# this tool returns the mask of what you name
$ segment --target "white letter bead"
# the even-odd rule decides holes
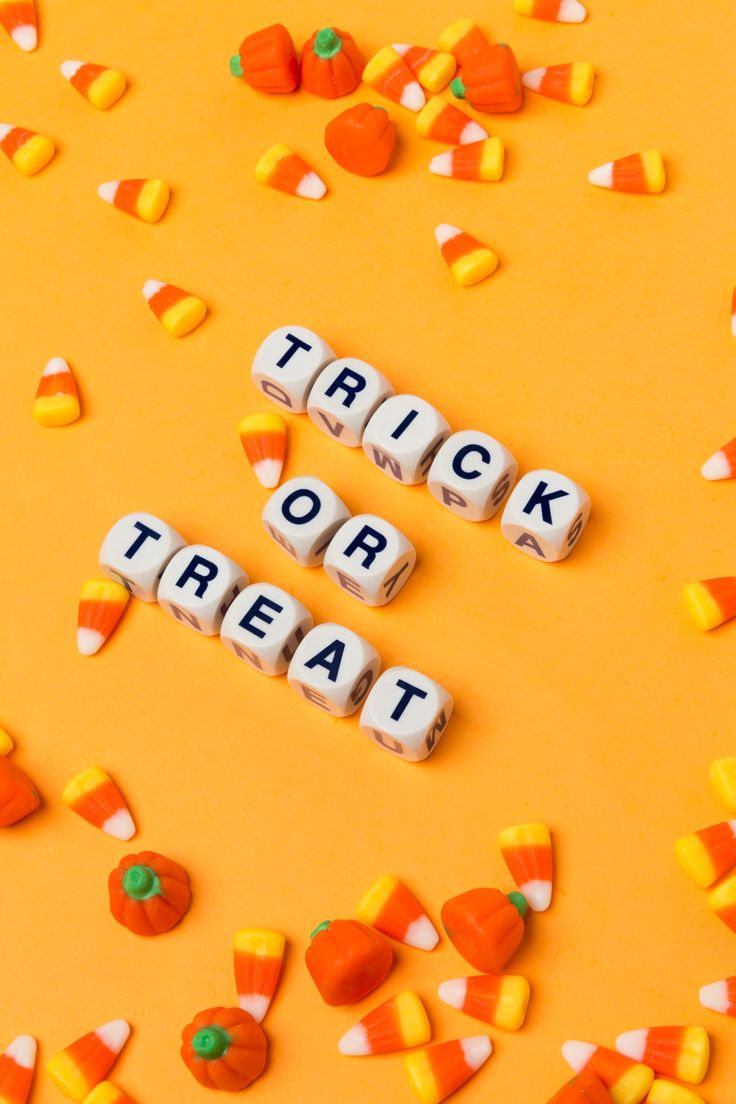
[[[347,357],[334,361],[325,368],[318,377],[310,393],[307,408],[309,417],[319,429],[332,439],[348,447],[360,447],[363,431],[369,419],[379,405],[395,392],[388,380],[372,366],[356,358]]]
[[[435,499],[452,512],[470,521],[483,521],[492,517],[498,510],[514,482],[518,469],[516,460],[506,447],[490,436],[480,431],[468,430],[455,433],[444,442],[429,470],[428,489]]]
[[[369,606],[384,606],[399,593],[410,577],[416,561],[416,553],[414,547],[401,531],[380,517],[368,514],[362,514],[353,517],[342,526],[328,546],[323,565],[330,578],[349,593]]]
[[[362,442],[365,453],[374,465],[398,482],[408,484],[417,484],[425,481],[431,465],[443,442],[450,434],[450,426],[439,412],[423,399],[410,395],[401,394],[390,397],[380,405],[367,424]]]
[[[386,670],[377,681],[367,698],[360,717],[360,729],[384,749],[408,761],[416,762],[428,758],[443,735],[452,714],[453,700],[449,693],[438,683],[417,671],[406,667],[393,667]]]
[[[243,589],[227,610],[220,632],[222,643],[235,655],[265,675],[276,676],[285,673],[297,647],[313,624],[313,617],[302,604],[282,589],[269,583],[255,583]]]
[[[315,379],[326,365],[335,359],[335,353],[317,334],[302,326],[286,326],[273,331],[261,345],[255,355],[252,366],[252,378],[254,383],[271,401],[293,413],[304,413],[307,408],[307,398]]]
[[[177,620],[206,636],[218,635],[225,615],[231,603],[248,583],[248,577],[239,565],[215,549],[202,545],[191,545],[177,552],[164,571],[158,589],[158,602],[164,610]]]
[[[160,578],[167,563],[178,550],[186,546],[186,541],[177,531],[155,516],[144,512],[138,512],[127,515],[114,524],[106,536],[100,549],[99,562],[103,573],[123,585],[135,597],[150,603],[155,602]]]
[[[380,657],[373,647],[365,640],[345,627],[327,622],[314,627],[300,643],[289,667],[287,676],[289,684],[309,701],[336,717],[345,717],[355,712],[363,701],[380,670]]]
[[[338,496],[321,480],[309,476],[293,478],[285,483],[269,498],[262,512],[262,522],[268,533],[298,564],[308,567],[320,565],[323,561],[328,545],[337,531],[351,517],[350,512]]]
[[[505,507],[501,522],[501,530],[505,538],[529,556],[549,562],[554,562],[564,559],[576,544],[588,519],[590,512],[590,500],[584,490],[569,478],[551,470],[537,470],[524,475],[514,489]]]

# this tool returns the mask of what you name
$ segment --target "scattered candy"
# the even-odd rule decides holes
[[[736,757],[724,757],[713,761],[710,767],[709,776],[717,797],[725,808],[732,813],[736,813]]]
[[[574,62],[529,70],[522,74],[522,84],[528,89],[556,101],[578,106],[585,106],[592,98],[594,79],[594,68],[589,62]]]
[[[252,88],[267,93],[286,94],[295,90],[299,83],[299,63],[292,39],[287,29],[282,24],[274,24],[246,37],[240,45],[239,52],[230,59],[230,71],[233,76],[244,79]]]
[[[492,1053],[492,1042],[486,1035],[460,1039],[434,1045],[405,1057],[404,1062],[405,1071],[410,1085],[421,1104],[439,1104],[463,1085],[485,1063]]]
[[[68,363],[62,357],[54,357],[48,361],[41,378],[33,405],[33,416],[40,425],[47,427],[61,427],[72,423],[80,417],[80,402],[76,382]]]
[[[617,160],[608,162],[592,170],[588,176],[590,183],[598,187],[626,193],[657,194],[664,190],[666,182],[665,171],[661,153],[653,149],[627,156]]]
[[[325,131],[325,144],[328,151],[337,163],[349,172],[368,177],[379,174],[387,168],[392,155],[396,139],[396,128],[385,109],[364,102],[344,111],[328,124]]]
[[[711,456],[701,467],[701,473],[705,479],[712,481],[736,478],[736,438],[734,438]]]
[[[456,60],[452,53],[406,44],[394,44],[393,49],[398,53],[413,72],[422,87],[433,93],[437,93],[446,87],[452,78],[456,70]]]
[[[684,587],[683,594],[686,606],[690,615],[698,628],[702,631],[709,631],[721,625],[736,616],[736,577],[721,577],[688,584]]]
[[[111,1082],[105,1081],[97,1085],[85,1099],[83,1104],[134,1104],[131,1098]]]
[[[148,280],[142,290],[142,294],[156,317],[171,336],[178,338],[186,335],[200,325],[207,313],[207,307],[203,300],[173,285],[156,280]]]
[[[612,1099],[601,1080],[594,1074],[588,1070],[584,1070],[561,1088],[547,1104],[612,1104]]]
[[[585,1070],[597,1075],[609,1091],[614,1104],[641,1104],[651,1087],[654,1077],[653,1071],[645,1065],[636,1062],[608,1048],[578,1041],[567,1041],[562,1048],[562,1053],[565,1060],[577,1074]]]
[[[443,926],[452,943],[464,959],[477,970],[486,973],[497,973],[501,971],[516,951],[524,935],[524,918],[529,907],[525,898],[520,892],[513,892],[507,895],[496,889],[481,888],[468,891],[448,900],[442,907],[441,916]]]
[[[508,828],[500,832],[499,843],[503,858],[515,883],[527,900],[531,909],[536,912],[544,912],[550,907],[553,887],[553,854],[550,833],[547,825],[531,823]]]
[[[311,941],[305,956],[306,965],[325,1003],[332,1006],[355,1003],[361,1000],[381,984],[390,971],[393,961],[393,953],[389,944],[379,933],[363,923],[349,919],[322,922],[311,934]]]
[[[363,71],[362,78],[365,83],[383,95],[402,106],[418,113],[425,104],[425,94],[411,69],[393,47],[387,46],[380,50],[368,63]]]
[[[443,257],[455,279],[463,286],[471,286],[490,276],[498,266],[498,259],[491,250],[469,234],[450,224],[440,224],[435,231],[435,236]]]
[[[270,489],[278,486],[284,464],[286,449],[286,425],[282,417],[275,413],[249,415],[239,420],[237,429],[242,446],[258,480],[262,486]]]
[[[486,36],[471,19],[462,19],[452,24],[443,31],[439,39],[439,44],[442,50],[451,53],[461,67],[477,56],[483,55],[490,47],[490,43]]]
[[[65,805],[91,824],[116,839],[127,841],[135,835],[136,828],[125,799],[117,786],[103,769],[95,766],[86,769],[78,774],[63,788],[62,799]]]
[[[496,136],[465,145],[461,145],[437,155],[429,162],[429,170],[434,174],[460,180],[494,182],[500,180],[503,176],[505,152],[501,140]]]
[[[395,877],[386,875],[378,879],[361,899],[356,910],[360,919],[384,934],[417,949],[431,950],[438,944],[439,936],[424,909],[406,886]]]
[[[701,987],[699,994],[699,999],[702,1006],[707,1009],[712,1010],[727,1016],[736,1017],[736,975]]]
[[[69,82],[91,105],[100,110],[107,110],[117,102],[125,92],[127,85],[125,76],[121,71],[96,64],[73,60],[69,60],[62,63],[60,68],[63,75]]]
[[[500,43],[488,47],[484,53],[471,58],[463,65],[461,74],[450,83],[451,90],[456,97],[466,100],[474,109],[487,113],[504,113],[517,111],[523,103],[523,91],[520,72],[512,49],[506,43]]]
[[[77,646],[80,653],[85,656],[96,655],[112,634],[119,622],[127,606],[129,594],[126,588],[117,582],[105,579],[97,579],[85,582],[81,591],[78,614]]]
[[[584,21],[587,13],[585,7],[577,0],[513,0],[515,11],[520,14],[541,20],[564,23],[579,23]]]
[[[339,1051],[345,1056],[363,1056],[390,1053],[426,1044],[431,1039],[431,1027],[423,1004],[417,994],[411,991],[405,991],[383,1003],[368,1013],[342,1036],[338,1044]]]
[[[169,203],[170,191],[168,184],[161,179],[132,179],[106,182],[98,187],[97,194],[104,201],[120,210],[148,223],[156,223],[163,215]]]
[[[0,759],[0,827],[7,827],[16,823],[37,809],[40,804],[40,796],[35,786],[28,776],[10,760],[4,754]]]
[[[524,1023],[530,998],[530,985],[526,978],[516,975],[500,975],[480,975],[458,978],[442,982],[438,988],[438,996],[446,1004],[478,1020],[508,1031],[518,1031]]]
[[[341,97],[354,91],[360,82],[364,61],[357,44],[349,33],[332,27],[326,27],[314,33],[304,46],[301,55],[301,85],[306,91],[326,99]]]
[[[416,116],[416,129],[421,136],[435,141],[453,145],[463,145],[480,142],[489,136],[483,127],[458,108],[439,97],[432,97]]]
[[[246,1088],[261,1075],[266,1065],[268,1045],[264,1031],[249,1013],[240,1009],[217,1007],[198,1013],[182,1033],[183,1044],[180,1053],[185,1064],[198,1082],[206,1088],[235,1092]]]
[[[34,1074],[37,1050],[36,1040],[30,1036],[22,1035],[14,1039],[0,1056],[0,1103],[5,1104],[26,1104],[30,1095]]]
[[[142,936],[153,936],[169,931],[178,924],[190,907],[191,893],[188,875],[178,863],[154,852],[146,851],[136,855],[126,856],[109,876],[108,884],[111,914],[120,924],[135,934]]]
[[[36,49],[38,26],[36,6],[34,0],[0,0],[0,23],[19,48],[24,51],[30,52]]]
[[[46,1071],[58,1089],[73,1101],[82,1102],[99,1082],[104,1081],[130,1035],[130,1027],[125,1020],[119,1019],[108,1023],[81,1037],[45,1063]]]
[[[312,200],[321,200],[327,192],[327,186],[303,159],[284,144],[277,144],[270,148],[259,160],[255,169],[256,179],[274,189],[293,195]]]
[[[709,907],[730,929],[736,932],[736,874],[722,882],[710,894],[708,898]]]
[[[239,1007],[250,1014],[259,1025],[265,1017],[279,983],[285,948],[285,938],[281,933],[266,929],[252,929],[239,930],[234,939],[234,968]]]
[[[736,865],[736,821],[717,824],[680,839],[676,842],[675,849],[677,860],[684,871],[700,888],[708,888]]]
[[[669,1081],[655,1080],[646,1099],[646,1104],[704,1104],[703,1098],[691,1090]]]
[[[710,1054],[710,1039],[705,1029],[699,1026],[661,1027],[640,1029],[626,1032],[616,1038],[616,1051],[637,1062],[643,1062],[657,1073],[693,1084],[699,1084],[706,1075]]]
[[[53,159],[55,152],[55,146],[51,139],[44,135],[10,124],[0,124],[0,147],[19,172],[26,176],[31,176],[42,170]]]

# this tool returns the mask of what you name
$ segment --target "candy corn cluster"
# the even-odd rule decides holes
[[[130,1034],[130,1028],[126,1020],[115,1020],[92,1030],[67,1046],[45,1062],[45,1070],[50,1079],[67,1099],[85,1104],[133,1104],[129,1097],[106,1078],[112,1069]],[[37,1055],[37,1041],[27,1034],[15,1038],[0,1056],[0,1103],[5,1104],[26,1104],[30,1099],[36,1067]]]

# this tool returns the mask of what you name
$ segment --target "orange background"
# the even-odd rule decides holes
[[[710,1104],[728,1104],[734,1079],[733,1024],[699,1008],[698,986],[734,972],[736,942],[673,862],[675,837],[723,818],[706,778],[711,758],[733,752],[734,628],[703,637],[686,619],[679,593],[684,581],[734,572],[733,485],[704,483],[699,464],[735,432],[736,356],[727,321],[733,262],[733,5],[591,0],[587,24],[562,28],[517,17],[507,2],[450,9],[444,1],[319,4],[175,0],[45,0],[39,52],[27,57],[0,40],[1,114],[58,140],[57,159],[33,181],[1,163],[3,370],[0,721],[18,741],[14,760],[35,777],[47,802],[40,813],[2,835],[1,1043],[24,1031],[41,1039],[43,1059],[96,1024],[122,1015],[135,1030],[115,1077],[138,1102],[208,1100],[178,1058],[179,1031],[200,1008],[234,1001],[230,939],[238,926],[271,925],[288,933],[291,955],[268,1025],[272,1064],[252,1098],[275,1102],[409,1101],[399,1057],[354,1062],[338,1055],[335,1040],[369,1005],[407,985],[427,997],[438,1040],[483,1030],[434,998],[437,982],[467,971],[446,939],[432,956],[400,947],[391,981],[360,1008],[325,1007],[301,963],[309,931],[326,916],[348,916],[370,881],[387,871],[407,878],[437,918],[444,899],[476,884],[510,885],[494,841],[506,824],[542,818],[555,830],[559,878],[553,911],[533,919],[512,969],[530,976],[534,991],[527,1026],[515,1037],[492,1031],[496,1053],[462,1098],[542,1104],[567,1077],[558,1046],[570,1036],[610,1043],[619,1031],[652,1023],[705,1022],[715,1038],[712,1071],[702,1091]],[[247,468],[234,428],[240,415],[263,407],[248,378],[252,354],[269,330],[300,322],[438,406],[455,428],[478,426],[508,443],[524,470],[549,465],[577,479],[593,498],[593,519],[570,560],[553,568],[531,561],[502,540],[497,521],[474,527],[442,510],[423,488],[401,488],[300,417],[291,417],[288,473],[325,477],[354,511],[375,511],[400,525],[418,547],[419,565],[404,593],[385,610],[363,609],[320,571],[297,568],[265,535],[258,518],[266,496]],[[295,696],[284,679],[267,680],[155,609],[133,601],[115,640],[93,661],[75,652],[78,587],[97,572],[97,550],[110,524],[131,509],[147,509],[300,597],[319,620],[339,620],[372,640],[387,664],[406,663],[438,678],[455,694],[456,714],[436,754],[423,766],[404,765],[371,745],[353,720],[333,721]],[[522,115],[488,120],[508,148],[507,173],[499,185],[465,185],[429,176],[425,164],[439,148],[418,138],[409,113],[393,108],[401,143],[391,173],[369,182],[342,173],[323,149],[323,126],[349,103],[381,100],[363,89],[338,105],[307,96],[263,98],[229,76],[226,62],[245,34],[279,17],[300,43],[328,18],[351,30],[368,54],[390,40],[432,43],[449,20],[469,14],[514,48],[522,67],[588,58],[598,71],[594,102],[580,111],[528,95]],[[186,864],[196,893],[191,913],[173,934],[148,942],[123,932],[107,913],[106,876],[126,850],[63,810],[58,794],[70,775],[96,761],[110,770],[128,795],[141,830],[132,847],[159,849]],[[670,181],[663,197],[620,197],[589,187],[586,171],[609,158],[655,144],[665,153]],[[324,203],[300,202],[258,186],[252,174],[258,155],[278,140],[304,153],[331,187]],[[39,374],[50,355],[68,357],[83,391],[84,419],[66,430],[42,430],[29,413]],[[498,250],[500,270],[475,290],[456,287],[437,253],[432,230],[442,220],[463,226]],[[152,228],[112,210],[94,196],[101,180],[147,175],[167,178],[175,194],[163,223]],[[193,336],[172,342],[147,309],[139,289],[153,276],[202,294],[211,314]],[[128,95],[106,115],[94,111],[58,74],[68,57],[116,64],[131,77]],[[34,1101],[60,1099],[43,1074]]]

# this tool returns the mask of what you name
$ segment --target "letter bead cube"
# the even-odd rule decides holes
[[[453,700],[450,694],[437,682],[415,670],[405,667],[392,667],[383,672],[366,699],[360,718],[361,730],[384,749],[399,757],[412,762],[423,760],[430,755],[443,735],[452,714]]]
[[[295,478],[286,482],[269,498],[262,512],[262,522],[269,535],[300,565],[310,567],[322,564],[328,546],[337,531],[351,516],[350,512],[338,496],[321,480],[308,476]]]
[[[362,443],[363,450],[374,465],[398,482],[406,484],[416,484],[426,481],[430,467],[442,444],[451,432],[449,424],[437,410],[424,400],[415,396],[402,394],[393,396],[380,405],[367,424]]]
[[[277,676],[285,673],[299,644],[313,624],[313,617],[302,604],[282,589],[269,583],[257,583],[246,587],[231,604],[224,618],[220,632],[222,643],[235,655],[266,676]]]
[[[330,578],[350,594],[369,606],[384,606],[399,593],[410,577],[416,561],[416,552],[412,544],[398,529],[382,518],[367,513],[353,517],[341,527],[328,546],[323,565]]]
[[[125,516],[115,523],[104,539],[99,554],[99,564],[104,575],[122,584],[135,597],[150,604],[156,601],[159,581],[166,566],[175,553],[186,546],[186,540],[173,528],[155,516],[144,512],[136,512]]]
[[[524,475],[511,493],[502,516],[501,530],[505,538],[529,556],[548,562],[555,562],[564,559],[576,545],[590,515],[590,500],[584,490],[568,477],[551,470],[537,470]]]
[[[286,326],[272,332],[261,345],[255,355],[252,366],[252,378],[255,386],[276,404],[294,413],[304,413],[307,409],[307,400],[314,381],[325,366],[335,359],[335,353],[319,336],[308,329],[300,326]]]
[[[288,670],[287,679],[292,688],[309,701],[335,717],[349,716],[357,710],[365,698],[378,673],[381,663],[379,655],[367,641],[345,627],[330,622],[314,627],[300,643]]]
[[[341,358],[328,365],[318,376],[310,393],[307,408],[309,417],[319,429],[332,439],[348,447],[360,447],[363,431],[369,419],[380,404],[394,393],[390,382],[372,366],[356,358]]]
[[[428,478],[428,489],[435,499],[452,512],[470,521],[484,521],[494,516],[508,494],[516,478],[518,467],[516,460],[505,446],[490,436],[480,431],[467,430],[455,433],[444,442],[430,468]]]
[[[177,552],[164,571],[158,587],[158,603],[164,610],[181,623],[206,636],[217,635],[220,631],[224,617],[231,603],[248,583],[248,577],[239,565],[218,551],[205,545],[191,545]]]

